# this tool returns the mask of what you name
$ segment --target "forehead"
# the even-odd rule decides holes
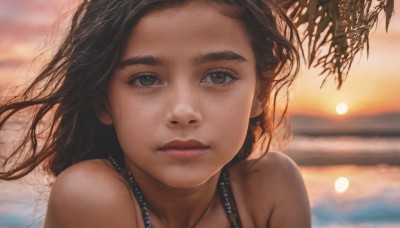
[[[132,30],[127,43],[124,55],[141,54],[155,54],[142,52],[156,52],[161,53],[163,49],[169,49],[176,47],[173,52],[182,52],[182,57],[194,51],[206,52],[220,50],[230,50],[241,53],[251,59],[254,58],[251,46],[251,42],[245,27],[241,21],[231,16],[232,10],[228,10],[229,7],[220,5],[195,1],[175,6],[165,8],[153,11],[143,16]]]

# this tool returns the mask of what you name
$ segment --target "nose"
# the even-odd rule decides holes
[[[166,116],[166,122],[169,127],[177,128],[178,127],[197,127],[201,125],[202,121],[202,115],[199,109],[199,97],[193,90],[191,91],[188,89],[184,89],[180,87],[182,89],[178,89],[171,94],[170,98],[168,103],[170,104],[169,111]]]

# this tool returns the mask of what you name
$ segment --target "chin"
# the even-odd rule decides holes
[[[215,176],[216,172],[197,171],[194,170],[190,171],[182,171],[184,170],[177,172],[169,172],[168,176],[165,176],[162,181],[164,185],[173,188],[185,189],[186,188],[193,188],[198,187],[206,183],[212,179]]]

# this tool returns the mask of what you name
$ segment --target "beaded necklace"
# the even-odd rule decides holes
[[[223,202],[224,209],[227,214],[231,227],[232,228],[240,228],[242,227],[241,223],[233,197],[230,182],[229,176],[226,170],[222,168],[222,171],[218,181],[218,192]],[[108,159],[112,164],[117,171],[122,175],[127,182],[140,207],[145,226],[147,228],[153,228],[148,207],[141,190],[132,176],[122,164],[124,163],[119,162],[110,154],[108,154]],[[196,226],[207,212],[211,205],[213,201],[212,199],[210,203],[197,220],[191,227],[192,228]]]

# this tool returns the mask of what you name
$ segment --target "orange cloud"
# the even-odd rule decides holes
[[[0,87],[14,80],[16,71],[24,67],[29,67],[30,63],[37,53],[40,45],[44,40],[46,36],[50,34],[52,23],[60,12],[61,5],[60,1],[46,0],[32,0],[26,1],[2,0],[0,3],[0,28],[1,32],[0,41]]]

